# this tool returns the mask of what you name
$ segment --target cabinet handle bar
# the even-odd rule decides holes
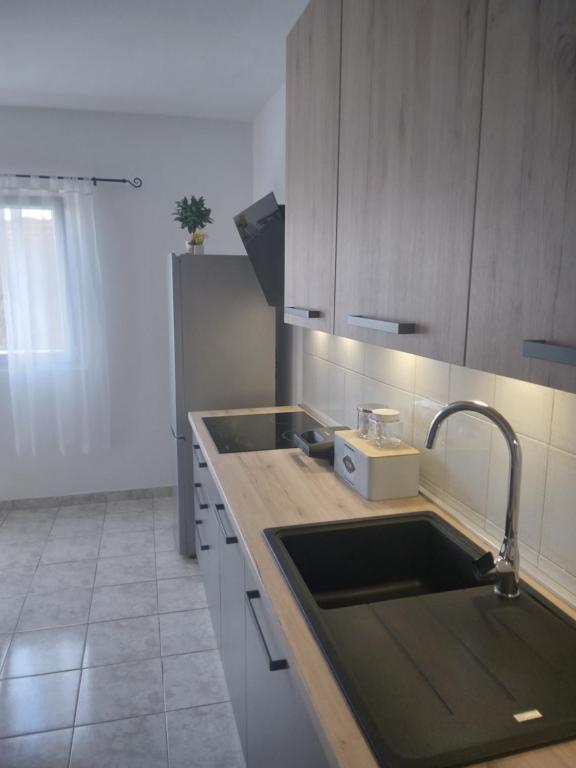
[[[551,362],[560,363],[573,366],[576,366],[576,347],[572,347],[550,343],[544,340],[523,340],[522,354],[524,357],[535,358]]]
[[[203,551],[209,550],[210,546],[202,541],[202,537],[200,531],[201,530],[198,526],[204,521],[200,520],[196,520],[196,535],[200,544],[200,549]]]
[[[200,495],[201,483],[194,483],[194,494],[198,504],[200,510],[208,509],[209,505],[206,501],[202,499]]]
[[[234,535],[227,532],[222,519],[220,512],[224,510],[224,505],[220,504],[215,504],[215,512],[218,523],[224,538],[226,544],[234,544],[238,543],[238,538]]]
[[[255,611],[252,601],[261,597],[258,590],[251,590],[246,592],[247,603],[251,613],[264,649],[269,661],[269,671],[275,671],[289,668],[288,667],[288,663],[286,659],[273,659],[269,649],[263,632]]]
[[[291,315],[306,318],[318,318],[321,316],[321,312],[319,310],[307,309],[309,308],[293,307],[288,306],[284,308],[285,313]]]
[[[359,315],[349,314],[347,317],[347,324],[393,334],[412,334],[416,333],[416,327],[414,323],[398,322],[386,320]]]

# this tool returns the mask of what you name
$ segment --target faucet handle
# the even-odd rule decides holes
[[[495,568],[495,561],[491,552],[487,552],[472,563],[472,569],[475,577],[479,580]]]

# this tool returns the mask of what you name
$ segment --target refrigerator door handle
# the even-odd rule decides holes
[[[177,436],[172,425],[170,425],[170,429],[173,437],[177,440],[181,440],[185,441],[186,440],[185,436]]]

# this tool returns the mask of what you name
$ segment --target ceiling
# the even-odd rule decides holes
[[[212,118],[250,120],[280,85],[284,76],[284,55],[285,37],[307,3],[301,0],[0,0],[0,105],[44,107],[180,115]]]

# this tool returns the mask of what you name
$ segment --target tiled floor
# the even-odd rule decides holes
[[[0,768],[244,768],[243,760],[201,580],[196,562],[180,557],[175,548],[175,511],[172,497],[0,513]]]

